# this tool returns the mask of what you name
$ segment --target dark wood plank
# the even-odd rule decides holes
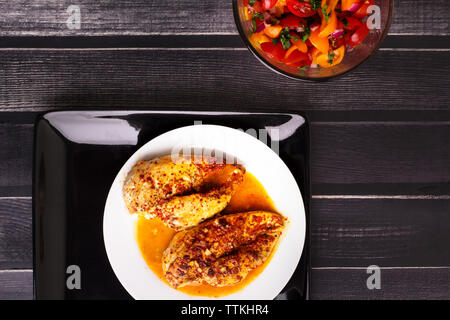
[[[431,110],[450,108],[450,78],[441,75],[450,73],[450,65],[441,63],[450,59],[450,51],[429,52],[417,51],[379,51],[369,61],[353,71],[337,79],[322,83],[298,81],[288,79],[269,70],[259,62],[246,50],[176,50],[70,50],[0,50],[0,67],[4,81],[0,83],[0,110],[30,111],[52,108],[91,107],[172,109],[177,108],[204,110],[268,111],[303,110]]]
[[[431,5],[429,0],[395,0],[395,8],[393,20],[390,33],[424,34],[430,35],[435,34],[441,34],[439,35],[449,34],[448,20],[450,17],[450,2],[446,0],[433,1]]]
[[[367,278],[371,275],[366,273],[366,269],[348,269],[312,270],[311,289],[311,298],[325,300],[329,299],[340,300],[338,299],[375,300],[383,299],[390,300],[412,300],[427,299],[432,300],[441,299],[450,300],[450,268],[436,269],[424,268],[426,269],[381,269],[381,289],[369,290],[366,285]]]
[[[343,266],[364,267],[374,264],[384,267],[391,266],[450,266],[450,253],[447,246],[450,241],[450,234],[447,227],[450,223],[450,199],[438,200],[421,200],[373,199],[313,199],[311,218],[311,254],[313,267]]]
[[[32,268],[32,211],[30,198],[16,198],[12,199],[6,198],[0,198],[0,269],[28,268]]]
[[[374,264],[381,266],[450,266],[450,253],[447,248],[450,238],[447,228],[450,222],[450,199],[436,200],[342,199],[313,199],[311,217],[311,254],[313,267],[328,267],[332,266],[343,267],[364,267]],[[4,199],[0,200],[0,237],[0,269],[32,268],[31,211],[31,199]]]
[[[313,187],[313,195],[359,195],[364,194],[387,195],[450,195],[450,126],[450,122],[417,121],[405,122],[311,122],[312,154],[311,166]],[[0,153],[0,196],[31,196],[32,153],[33,149],[33,129],[32,124],[0,123],[0,138],[3,143]]]
[[[0,1],[0,35],[65,35],[138,34],[165,33],[236,33],[232,11],[231,0],[225,1],[215,1],[175,0],[167,3],[141,0],[114,0],[105,1],[83,0],[75,3],[67,1],[48,0],[36,2],[21,1]],[[395,0],[396,9],[391,29],[391,33],[434,34],[449,34],[448,22],[450,18],[448,0],[435,0],[431,6],[427,0]],[[71,4],[79,4],[81,11],[82,22],[80,30],[69,30],[65,23],[68,17],[66,10]]]
[[[0,125],[0,139],[1,143],[0,154],[0,196],[31,195],[31,189],[32,152],[33,148],[33,124],[14,124],[4,123]]]
[[[0,300],[28,300],[33,299],[33,272],[30,270],[5,270],[0,272]]]
[[[360,184],[365,183],[378,184],[397,184],[420,183],[425,184],[442,183],[447,184],[450,179],[450,122],[441,123],[425,122],[394,122],[390,123],[349,122],[347,123],[316,123],[311,126],[312,146],[312,171],[313,183],[328,184]]]

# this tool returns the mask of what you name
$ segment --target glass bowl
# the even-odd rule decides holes
[[[353,69],[364,61],[376,51],[386,36],[388,32],[393,14],[394,0],[375,0],[375,5],[379,6],[380,10],[380,29],[372,29],[363,43],[349,51],[347,51],[342,62],[335,66],[328,68],[307,68],[303,70],[296,68],[290,67],[267,56],[265,52],[261,50],[258,44],[250,40],[251,34],[251,22],[245,19],[244,4],[244,0],[232,0],[235,21],[240,35],[245,44],[252,53],[266,66],[274,71],[283,75],[294,79],[311,80],[323,80],[343,74]]]

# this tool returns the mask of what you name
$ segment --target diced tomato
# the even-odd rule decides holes
[[[341,36],[336,38],[332,37],[331,37],[329,41],[330,43],[330,47],[334,50],[346,44],[345,40],[343,36]]]
[[[310,17],[316,14],[316,12],[313,8],[309,0],[304,0],[301,2],[298,0],[287,0],[286,3],[288,8],[291,13],[299,17]]]
[[[249,0],[244,0],[244,6],[247,7],[248,11],[251,13],[259,12],[263,12],[264,10],[263,11],[262,5],[260,1],[255,1],[255,2],[252,7],[249,3]]]
[[[301,66],[310,65],[311,61],[309,55],[306,53],[301,52],[298,50],[294,50],[288,57],[283,60],[284,63],[289,66],[294,67],[296,68]]]
[[[281,62],[284,58],[286,51],[279,40],[275,46],[272,41],[269,42],[267,42],[261,43],[261,48],[267,55],[269,57]]]
[[[286,51],[284,59],[285,61],[289,56],[292,53],[297,50],[299,49],[296,46],[292,46]]]
[[[345,20],[347,23],[347,25],[343,24],[343,29],[351,33],[352,33],[358,29],[360,26],[361,28],[362,23],[359,19],[352,17],[346,17]]]
[[[296,28],[306,24],[306,20],[292,14],[288,14],[287,16],[280,20],[280,24],[283,28],[287,27],[292,28]]]
[[[347,44],[348,44],[352,47],[354,47],[362,43],[364,40],[368,35],[370,31],[365,23],[359,28],[358,28],[356,32],[354,32],[348,40]]]
[[[368,14],[367,15],[367,10],[369,6],[374,5],[374,0],[364,0],[361,6],[353,15],[353,17],[355,17],[359,19],[361,19],[365,18]]]
[[[273,7],[274,7],[277,2],[277,0],[262,0],[262,6],[263,10],[269,10]]]
[[[265,21],[257,17],[253,17],[253,18],[255,22],[256,26],[258,26],[264,22]]]

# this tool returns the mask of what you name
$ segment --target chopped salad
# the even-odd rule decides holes
[[[303,69],[317,67],[330,68],[341,63],[347,51],[361,44],[368,35],[370,31],[366,23],[369,6],[374,5],[374,0],[244,0],[245,18],[250,22],[252,35],[250,39],[253,44],[260,46],[267,56],[293,68]]]

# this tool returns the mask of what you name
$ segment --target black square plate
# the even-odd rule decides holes
[[[310,200],[309,157],[309,129],[307,120],[300,114],[282,114],[182,112],[96,111],[47,112],[36,121],[33,197],[34,261],[35,293],[36,299],[131,299],[116,277],[109,263],[104,246],[102,227],[104,207],[109,190],[118,171],[133,153],[144,144],[159,135],[179,127],[188,126],[200,121],[204,124],[213,124],[243,129],[263,129],[267,127],[278,127],[280,131],[279,151],[280,156],[291,170],[301,190],[306,210],[307,229],[305,247],[299,264],[294,274],[277,299],[308,299],[310,266],[309,250]],[[79,266],[81,271],[81,289],[68,289],[66,283],[68,277],[67,268],[72,265]]]

